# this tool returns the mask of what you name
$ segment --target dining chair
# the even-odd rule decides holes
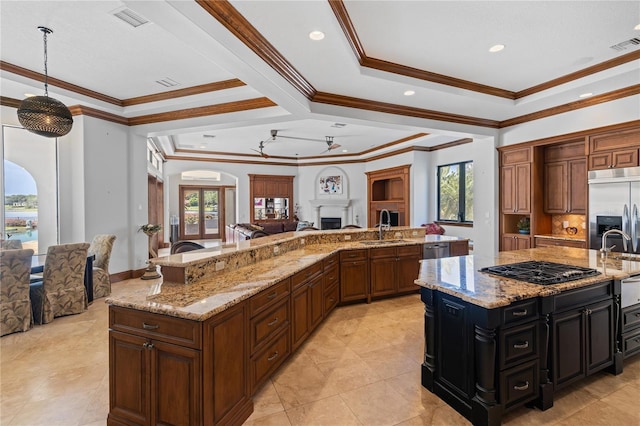
[[[88,251],[89,255],[95,255],[93,262],[93,294],[94,298],[104,297],[110,295],[111,291],[111,285],[109,273],[109,266],[110,258],[116,236],[111,234],[99,234],[94,237],[91,243]]]
[[[304,226],[306,227],[302,227],[298,229],[296,230],[298,231],[312,231],[319,230],[318,228],[311,226]]]
[[[0,250],[0,336],[19,331],[26,331],[30,329],[32,321],[31,303],[29,295],[29,281],[33,252],[32,248],[22,250]]]
[[[22,242],[21,240],[0,240],[0,250],[19,250],[23,249]]]
[[[192,241],[178,241],[172,245],[170,250],[170,254],[175,254],[205,248],[203,245],[196,243]]]
[[[43,280],[31,284],[30,293],[32,304],[34,322],[38,324],[50,323],[55,317],[80,313],[87,309],[87,297],[84,282],[85,266],[86,266],[89,243],[74,243],[70,244],[55,245],[48,247],[43,274]]]
[[[342,229],[361,229],[361,226],[356,225],[352,224],[350,224],[348,225],[342,226],[341,230]]]

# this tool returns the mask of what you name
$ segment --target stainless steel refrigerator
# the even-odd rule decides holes
[[[602,234],[609,229],[619,229],[627,233],[633,239],[627,245],[626,251],[630,253],[640,253],[640,167],[613,169],[589,171],[589,248],[594,249],[600,249],[602,244]],[[607,246],[615,245],[614,251],[623,251],[623,240],[619,234],[611,234],[607,239]]]

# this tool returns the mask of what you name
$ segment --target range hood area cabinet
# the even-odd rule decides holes
[[[539,233],[550,233],[551,227],[551,217],[544,213],[542,191],[544,180],[543,148],[529,145],[523,146],[498,147],[500,159],[500,189],[499,193],[500,203],[500,251],[527,249],[533,247],[532,235]],[[516,224],[523,218],[530,218],[530,234],[520,234]]]
[[[398,222],[396,226],[408,226],[410,223],[410,184],[409,177],[410,165],[403,166],[371,172],[366,172],[368,183],[368,227],[374,227],[379,221],[381,210],[385,209],[392,213],[397,213]]]

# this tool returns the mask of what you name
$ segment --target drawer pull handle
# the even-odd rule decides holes
[[[513,348],[518,349],[525,349],[529,347],[529,342],[527,341],[522,342],[524,343],[517,343],[513,345]]]
[[[335,298],[332,297],[328,300],[332,303],[335,301]]]
[[[636,313],[635,314],[636,317],[640,317],[640,312],[638,312]]]
[[[279,356],[279,352],[277,350],[274,354],[267,358],[268,361],[271,361],[275,359]]]
[[[271,294],[267,295],[268,300],[269,299],[272,299],[276,297],[277,295],[277,291],[273,291]]]
[[[355,258],[356,256],[356,254],[351,254],[347,257],[351,258]]]
[[[159,328],[159,325],[154,325],[143,322],[143,329],[148,330],[155,330]]]
[[[513,388],[514,390],[521,391],[527,390],[529,387],[529,382],[527,381],[522,385],[515,385]]]
[[[526,309],[519,311],[514,311],[512,314],[513,316],[518,317],[526,316],[528,314],[528,310]]]
[[[279,320],[277,316],[274,320],[268,323],[268,326],[272,326],[278,322]]]

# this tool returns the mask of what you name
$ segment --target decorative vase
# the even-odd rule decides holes
[[[160,231],[151,232],[153,231],[146,231],[142,230],[148,237],[148,249],[151,259],[148,260],[148,265],[141,279],[146,280],[156,279],[162,276],[158,273],[156,265],[151,262],[153,258],[157,257],[157,253],[153,250],[152,243],[152,237]]]
[[[521,229],[519,231],[520,234],[529,234],[530,231],[529,230]]]

